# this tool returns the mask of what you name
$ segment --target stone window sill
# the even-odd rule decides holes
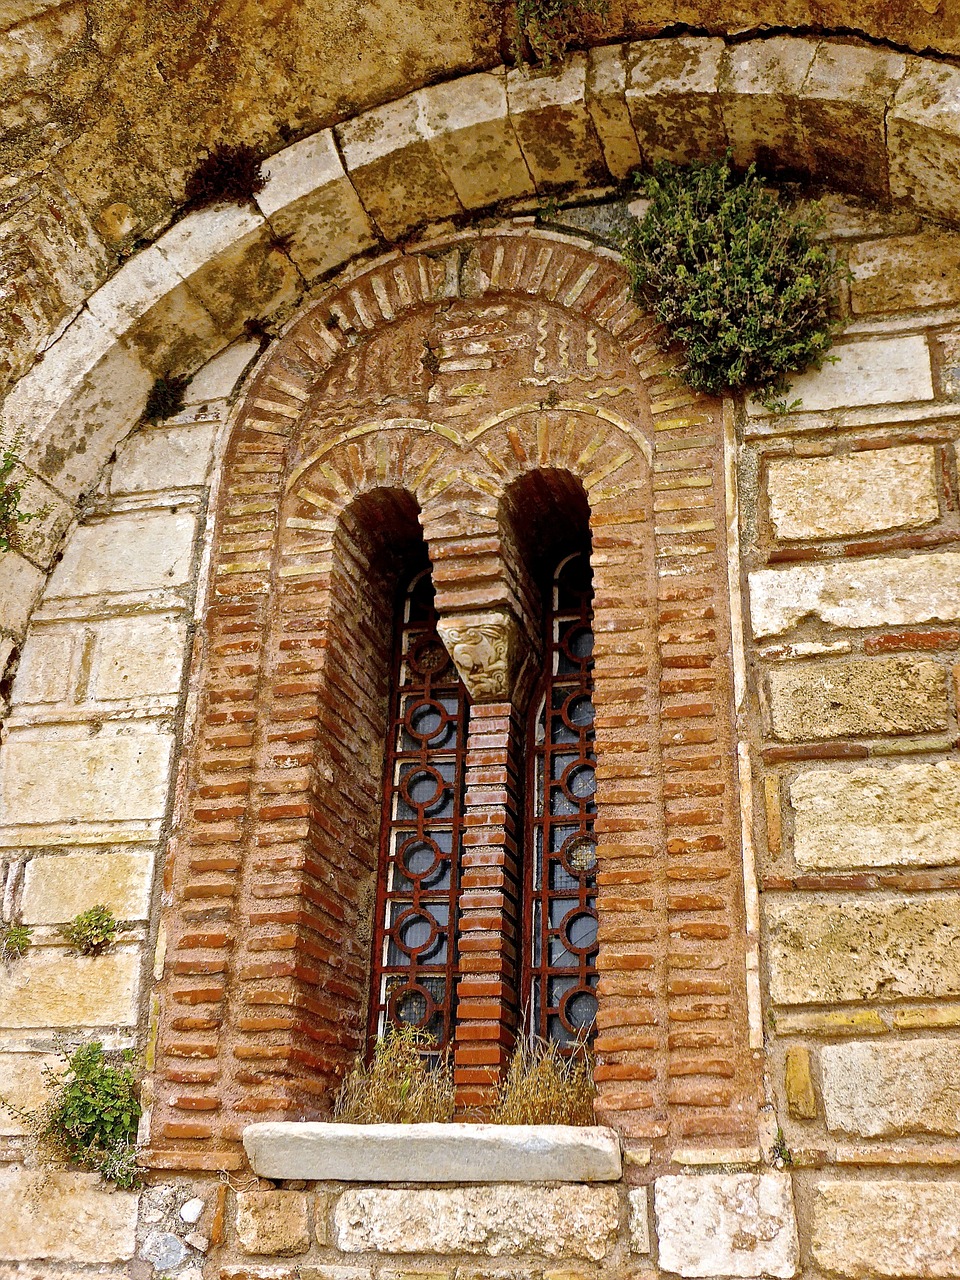
[[[273,1180],[412,1183],[569,1182],[581,1183],[615,1181],[621,1177],[622,1165],[619,1138],[612,1129],[601,1127],[543,1126],[511,1126],[467,1123],[363,1124],[277,1122],[250,1125],[243,1132],[243,1142],[254,1174]]]

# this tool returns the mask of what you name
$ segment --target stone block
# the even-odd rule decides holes
[[[943,228],[933,232],[894,237],[852,245],[848,259],[851,272],[851,306],[855,314],[894,312],[922,308],[950,306],[960,300],[960,233]]]
[[[866,558],[844,563],[801,564],[787,568],[758,570],[750,574],[750,607],[754,634],[757,638],[781,634],[809,616],[839,628],[877,627],[960,619],[960,553],[943,552],[913,555],[906,558]]]
[[[465,208],[476,209],[507,199],[532,194],[535,189],[508,112],[505,77],[499,74],[480,73],[426,88],[417,93],[421,129]]]
[[[770,518],[776,536],[781,539],[821,539],[899,528],[919,528],[940,518],[934,449],[926,446],[907,446],[899,448],[880,449],[831,457],[777,460],[769,461],[767,479]]]
[[[796,1119],[806,1120],[816,1118],[818,1113],[811,1068],[811,1057],[809,1049],[802,1046],[793,1046],[787,1050],[785,1065],[785,1085],[789,1114]]]
[[[830,354],[836,360],[799,376],[791,382],[790,399],[799,399],[804,412],[928,401],[934,398],[930,352],[926,339],[920,334],[841,343],[833,347]],[[747,411],[754,416],[770,412],[757,402],[750,400]]]
[[[259,343],[254,341],[238,341],[216,355],[197,371],[190,381],[184,393],[186,406],[230,398],[248,368],[259,352]]]
[[[15,705],[57,702],[69,697],[77,681],[74,663],[77,641],[81,638],[74,627],[41,628],[31,628],[24,643],[13,686],[13,701]]]
[[[732,45],[728,52],[721,92],[722,113],[729,144],[737,164],[746,165],[759,158],[768,162],[775,157],[777,165],[808,172],[812,169],[812,160],[801,121],[800,94],[817,46],[807,39],[780,36]]]
[[[648,1215],[648,1193],[646,1187],[632,1189],[628,1193],[629,1215],[629,1227],[631,1251],[638,1254],[644,1254],[650,1252],[650,1245]]]
[[[12,550],[0,556],[0,627],[16,636],[22,633],[28,620],[46,579],[43,571]]]
[[[190,580],[196,519],[189,511],[145,513],[124,513],[78,527],[67,541],[62,559],[52,574],[45,593],[45,600],[108,593],[142,592],[185,585]]]
[[[603,156],[585,100],[587,61],[585,53],[573,53],[548,70],[513,69],[507,73],[507,89],[510,112],[525,159],[539,190],[570,184],[590,186],[609,181]]]
[[[291,1191],[254,1191],[238,1193],[236,1225],[238,1239],[242,1250],[249,1255],[272,1255],[289,1256],[306,1252],[310,1245],[308,1202],[307,1195]]]
[[[368,111],[338,126],[336,131],[347,170],[367,212],[388,240],[396,240],[415,226],[440,220],[463,211],[455,189],[444,171],[421,126],[419,118],[420,100],[415,93]]]
[[[952,220],[960,203],[960,68],[927,60],[911,62],[895,96],[887,121],[891,196],[908,200],[926,212]]]
[[[955,1136],[960,1134],[960,1058],[956,1042],[929,1038],[904,1041],[895,1044],[851,1043],[824,1046],[820,1054],[823,1097],[828,1129],[865,1138],[928,1134]]]
[[[137,615],[105,620],[93,625],[95,642],[87,696],[102,701],[176,694],[181,688],[187,639],[186,619],[165,615]]]
[[[53,488],[32,471],[16,462],[8,480],[21,488],[18,504],[21,511],[32,516],[31,520],[20,525],[18,531],[18,547],[21,554],[31,561],[44,567],[48,567],[59,548],[64,533],[74,518],[74,506],[65,502]]]
[[[111,474],[110,487],[113,494],[151,492],[175,488],[200,487],[206,482],[215,437],[218,427],[215,422],[179,426],[142,428],[127,440],[119,453]]]
[[[590,50],[588,56],[586,82],[586,103],[602,147],[607,168],[616,179],[623,179],[640,166],[642,159],[625,95],[627,74],[626,48],[621,45],[605,45]]]
[[[253,1170],[261,1177],[326,1181],[491,1182],[563,1181],[580,1183],[619,1180],[622,1171],[619,1139],[611,1129],[592,1127],[422,1123],[416,1124],[378,1125],[374,1133],[368,1125],[315,1122],[278,1122],[249,1125],[244,1131],[244,1145]]]
[[[696,160],[709,160],[725,152],[727,137],[722,117],[719,91],[726,46],[722,40],[697,37],[682,37],[677,39],[639,41],[627,46],[628,65],[626,99],[641,153],[648,166],[661,159],[683,164]]]
[[[62,1066],[62,1062],[56,1055],[14,1052],[0,1054],[0,1094],[16,1107],[28,1111],[36,1111],[50,1095],[43,1076],[45,1068]],[[17,1135],[27,1132],[26,1127],[15,1115],[4,1107],[0,1107],[0,1135]]]
[[[344,168],[335,144],[332,129],[320,131],[284,149],[265,162],[266,186],[256,198],[257,204],[278,235],[286,237],[290,256],[307,280],[312,280],[374,245],[377,241],[374,228]]]
[[[800,115],[816,173],[857,194],[885,197],[889,188],[888,159],[886,140],[886,112],[908,63],[903,55],[878,48],[825,40],[820,43],[801,92]]]
[[[106,903],[120,920],[145,919],[148,914],[153,868],[153,852],[120,849],[96,853],[72,851],[62,854],[37,855],[25,867],[21,917],[26,924],[57,924],[67,922],[96,903]]]
[[[619,1225],[618,1193],[615,1187],[574,1185],[554,1188],[531,1185],[495,1185],[438,1190],[420,1189],[350,1189],[342,1195],[334,1211],[337,1247],[350,1254],[369,1250],[390,1254],[422,1253],[515,1256],[530,1252],[553,1258],[578,1257],[598,1261],[606,1255]]]
[[[917,899],[840,896],[828,902],[766,895],[765,912],[768,929],[768,956],[771,969],[770,997],[778,1004],[825,1004],[960,996],[960,898],[943,893],[932,893]]]
[[[7,1261],[27,1261],[39,1259],[52,1261],[107,1264],[133,1258],[139,1196],[135,1193],[106,1190],[98,1175],[27,1170],[8,1167],[0,1172],[0,1259]]]
[[[308,1264],[304,1263],[299,1265],[297,1274],[300,1280],[373,1280],[373,1273],[370,1267],[343,1266],[335,1264]]]
[[[660,1177],[655,1184],[655,1201],[660,1267],[684,1277],[793,1277],[798,1270],[799,1252],[790,1176],[782,1174],[741,1174]]]
[[[936,661],[906,657],[803,662],[779,665],[768,672],[769,699],[773,736],[784,741],[815,740],[846,736],[871,736],[939,731],[948,726],[947,668]]]
[[[833,768],[804,770],[790,784],[790,801],[795,813],[794,857],[800,867],[824,870],[847,867],[954,865],[960,861],[960,761],[943,760],[934,762],[908,762],[889,767],[862,765],[848,770]]]
[[[825,1271],[857,1280],[867,1276],[896,1278],[933,1277],[950,1280],[960,1276],[960,1182],[953,1180],[921,1181],[886,1179],[862,1182],[821,1181],[816,1186],[813,1205],[812,1250],[814,1263]]]
[[[138,730],[90,736],[34,739],[21,735],[11,735],[0,752],[0,824],[36,824],[143,820],[162,817],[166,807],[173,734]]]
[[[134,1026],[137,1019],[136,1001],[140,966],[140,953],[129,950],[115,950],[96,957],[84,957],[36,947],[0,972],[0,1027],[15,1029],[25,1028],[98,1027],[113,1028]]]

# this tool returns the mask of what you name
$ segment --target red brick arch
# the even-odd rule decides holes
[[[320,1114],[362,1037],[370,876],[374,873],[383,691],[375,619],[391,589],[391,547],[417,517],[427,544],[442,619],[492,610],[528,631],[522,524],[505,515],[504,494],[528,471],[567,472],[582,483],[590,507],[595,599],[601,978],[597,1076],[602,1114],[631,1139],[755,1141],[757,1071],[747,1048],[743,895],[737,837],[720,407],[677,385],[614,255],[563,236],[513,227],[434,243],[421,251],[392,255],[335,286],[287,330],[257,371],[232,428],[216,515],[213,571],[195,680],[200,706],[185,769],[184,818],[168,859],[167,964],[160,986],[151,1161],[166,1167],[207,1168],[241,1162],[234,1144],[250,1120]],[[474,706],[469,743],[460,1010],[457,1070],[464,1095],[480,1097],[510,1042],[489,983],[504,974],[503,875],[516,844],[509,813],[519,709],[506,697]]]

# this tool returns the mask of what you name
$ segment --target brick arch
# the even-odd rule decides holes
[[[625,271],[612,256],[561,236],[531,229],[453,236],[420,253],[389,257],[331,290],[291,327],[259,369],[236,416],[224,463],[197,687],[200,711],[185,766],[184,817],[168,864],[168,961],[158,991],[160,1014],[150,1160],[167,1168],[229,1165],[244,1124],[256,1119],[317,1114],[359,1042],[362,972],[337,958],[365,910],[352,857],[376,840],[360,823],[351,851],[335,821],[339,741],[330,690],[343,702],[362,675],[377,612],[363,596],[374,531],[358,531],[351,516],[361,495],[400,494],[423,528],[443,623],[495,616],[523,649],[522,551],[502,503],[515,479],[536,469],[564,469],[582,482],[590,508],[595,580],[603,976],[598,1069],[602,1113],[629,1139],[742,1139],[755,1132],[756,1080],[746,1041],[743,909],[736,838],[719,406],[674,382],[649,318],[633,305]],[[509,813],[519,714],[507,691],[479,694],[471,719],[466,803],[473,822],[465,853],[458,1071],[464,1099],[479,1098],[503,1060],[511,1035],[490,1013],[489,974],[503,976],[497,913],[504,891],[487,854],[516,846]],[[353,698],[366,720],[351,745],[369,783],[376,771],[376,693]],[[336,659],[361,634],[353,667]]]

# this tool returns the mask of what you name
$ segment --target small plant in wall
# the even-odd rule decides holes
[[[0,553],[22,550],[24,545],[23,526],[39,518],[44,513],[23,511],[22,500],[27,481],[14,478],[21,464],[17,455],[18,440],[14,440],[10,445],[0,447]]]
[[[524,40],[528,45],[535,59],[547,67],[560,58],[571,45],[582,42],[585,36],[595,32],[609,11],[609,0],[516,0],[516,29],[513,52],[518,64],[524,60]]]
[[[183,409],[187,379],[168,375],[156,377],[149,392],[142,416],[143,421],[154,424],[174,416]]]
[[[103,904],[98,904],[86,911],[78,914],[75,918],[61,929],[61,933],[73,947],[83,955],[92,956],[99,956],[113,943],[120,928],[120,924],[109,907]]]
[[[684,360],[677,371],[692,388],[712,394],[741,389],[755,396],[773,411],[786,412],[790,376],[823,363],[838,325],[837,302],[840,268],[827,248],[816,242],[817,215],[787,206],[763,183],[754,166],[737,175],[728,157],[683,167],[663,163],[636,181],[651,202],[645,217],[627,234],[623,248],[637,299],[650,308],[664,327],[669,341],[680,345]]]
[[[454,1112],[454,1089],[452,1069],[448,1055],[435,1060],[428,1054],[433,1042],[425,1033],[410,1025],[388,1026],[383,1036],[377,1040],[370,1065],[360,1061],[345,1078],[334,1107],[334,1119],[346,1123],[419,1123],[452,1121]]]
[[[188,209],[195,209],[219,203],[246,203],[264,188],[266,179],[262,171],[262,162],[255,149],[247,144],[221,144],[208,151],[187,182],[185,196]]]
[[[14,960],[22,956],[31,947],[33,930],[29,927],[22,924],[10,923],[0,927],[0,960],[5,962]]]
[[[44,1081],[50,1091],[47,1101],[37,1110],[21,1109],[0,1094],[0,1103],[23,1123],[44,1162],[65,1163],[84,1170],[95,1172],[122,1189],[131,1189],[139,1182],[135,1142],[141,1111],[131,1051],[108,1056],[100,1042],[90,1042],[70,1052],[58,1045],[63,1067],[44,1069]]]

